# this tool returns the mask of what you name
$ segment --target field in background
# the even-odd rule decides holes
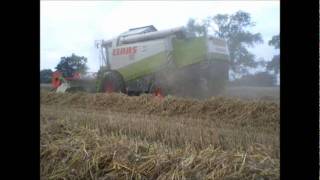
[[[280,99],[280,88],[279,86],[275,87],[260,87],[240,86],[230,86],[228,87],[227,87],[225,92],[221,95],[223,96],[234,97],[245,99],[255,99],[272,101],[277,102],[279,103]]]
[[[41,85],[40,83],[40,89],[43,90],[47,90],[47,91],[51,90],[52,86],[51,84],[46,84],[42,83]]]
[[[144,95],[137,97],[130,97],[119,94],[104,94],[70,93],[60,94],[41,91],[41,179],[179,179],[279,179],[279,107],[277,103],[268,101],[253,101],[222,97],[212,98],[203,101],[178,98],[169,96],[164,99],[157,99],[148,95]]]

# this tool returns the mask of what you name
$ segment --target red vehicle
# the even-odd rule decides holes
[[[57,71],[55,71],[54,73],[53,71],[52,78],[52,88],[54,89],[58,89],[60,85],[61,86],[64,83],[68,84],[73,81],[79,81],[80,79],[80,73],[76,72],[74,73],[72,77],[63,77],[63,74],[61,72]]]

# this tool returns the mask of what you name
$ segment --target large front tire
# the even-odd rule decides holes
[[[122,76],[118,71],[110,70],[103,74],[101,78],[100,76],[98,87],[98,92],[109,92],[107,93],[117,92],[126,93],[126,87],[125,82]]]

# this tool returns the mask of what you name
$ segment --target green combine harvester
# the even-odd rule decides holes
[[[163,96],[167,94],[197,97],[205,97],[219,94],[223,90],[228,79],[229,67],[229,54],[226,41],[212,37],[198,37],[190,36],[186,29],[182,27],[159,31],[153,26],[147,26],[132,29],[119,35],[118,37],[108,40],[96,41],[96,46],[100,51],[102,65],[95,78],[75,78],[62,81],[56,81],[56,89],[60,92],[71,91],[71,89],[80,89],[91,92],[118,92],[125,93],[129,95],[138,95],[142,93],[152,93]],[[58,79],[60,75],[55,74],[54,80]]]

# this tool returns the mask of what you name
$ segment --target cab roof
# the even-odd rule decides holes
[[[140,27],[129,29],[129,30],[125,32],[120,34],[120,36],[124,37],[133,35],[146,33],[151,32],[157,31],[157,30],[153,25],[149,25],[149,26]]]

